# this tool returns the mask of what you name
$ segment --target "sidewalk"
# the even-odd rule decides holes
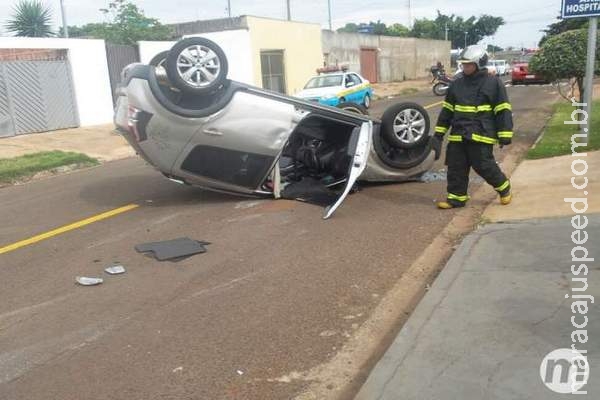
[[[135,152],[127,143],[123,137],[113,132],[114,125],[100,125],[102,126],[86,127],[23,135],[6,138],[0,138],[0,158],[10,158],[32,153],[43,151],[58,150],[82,153],[103,162],[135,156]]]
[[[544,357],[553,350],[571,347],[571,333],[576,330],[571,323],[572,314],[572,300],[565,299],[565,294],[572,294],[572,287],[582,287],[582,282],[573,282],[571,252],[573,248],[570,206],[563,201],[563,197],[579,197],[581,193],[570,186],[572,156],[523,162],[512,176],[516,196],[513,205],[506,207],[490,205],[483,219],[499,222],[485,225],[465,239],[370,375],[355,400],[395,400],[458,399],[465,400],[562,399],[572,395],[557,394],[545,387],[540,376],[540,365]],[[600,315],[593,305],[589,305],[587,332],[590,340],[585,344],[577,343],[576,348],[587,350],[591,373],[588,384],[582,389],[589,393],[576,398],[597,398],[600,391],[600,337]],[[600,243],[600,196],[590,197],[590,207],[586,214],[590,220],[588,227],[589,240],[585,245],[593,259]],[[588,289],[583,294],[600,297],[600,278],[597,261],[589,264]],[[590,193],[599,181],[600,152],[588,153]]]

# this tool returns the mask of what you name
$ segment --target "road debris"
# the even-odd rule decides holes
[[[183,367],[181,366],[179,367],[178,367],[172,370],[173,373],[175,373],[183,371]]]
[[[240,374],[240,376],[244,374],[244,372],[242,370],[238,370],[236,371],[239,376]]]
[[[135,250],[140,253],[151,253],[155,259],[162,261],[179,259],[185,257],[206,252],[208,250],[204,247],[212,243],[208,242],[195,240],[185,237],[176,239],[165,241],[140,244],[135,246]]]
[[[104,269],[105,272],[111,275],[115,275],[122,274],[126,272],[126,270],[123,265],[122,265],[119,263],[115,263],[111,266]]]
[[[84,286],[91,286],[98,285],[103,283],[103,279],[101,278],[97,278],[87,277],[77,276],[76,278],[76,282]]]

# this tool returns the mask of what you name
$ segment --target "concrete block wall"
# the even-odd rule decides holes
[[[322,44],[325,61],[330,65],[337,63],[343,65],[348,65],[351,70],[360,72],[360,47],[378,48],[378,81],[382,83],[427,77],[431,66],[440,60],[445,66],[450,66],[450,55],[451,45],[449,41],[433,40],[349,33],[341,33],[322,30]]]

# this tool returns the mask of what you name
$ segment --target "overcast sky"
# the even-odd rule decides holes
[[[534,47],[542,35],[541,31],[559,15],[561,0],[486,0],[473,0],[453,1],[429,0],[331,0],[333,28],[338,28],[349,22],[366,22],[380,20],[386,24],[399,23],[408,25],[410,16],[414,18],[435,18],[437,9],[446,14],[454,14],[466,17],[473,15],[489,14],[504,17],[507,23],[495,35],[494,42],[501,46]],[[142,8],[147,16],[157,18],[164,23],[182,22],[200,19],[222,18],[227,16],[227,0],[133,0],[136,4]],[[252,15],[286,19],[286,0],[230,0],[232,15]],[[109,0],[64,0],[69,25],[79,25],[91,22],[103,22],[103,16],[98,9],[107,6]],[[292,20],[320,23],[324,28],[328,28],[328,13],[327,0],[290,0]],[[0,33],[5,33],[4,24],[18,0],[0,0]],[[41,0],[53,8],[55,25],[59,26],[60,14],[60,0]],[[492,38],[485,38],[482,43],[492,43]],[[412,6],[409,14],[409,2]]]

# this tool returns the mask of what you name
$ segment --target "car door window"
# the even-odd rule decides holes
[[[362,81],[358,75],[354,74],[350,74],[350,77],[355,84],[355,85],[359,86],[358,85],[362,84]]]
[[[344,81],[345,86],[347,87],[349,86],[348,84],[352,82],[353,82],[353,81],[350,75],[346,75]]]

